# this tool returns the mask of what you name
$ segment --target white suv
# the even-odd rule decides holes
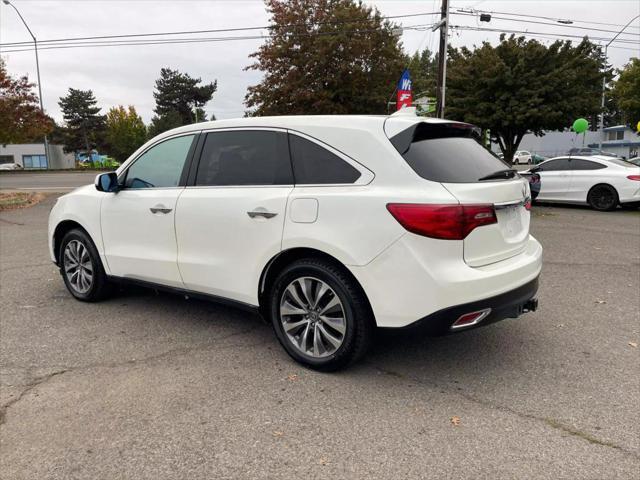
[[[163,133],[140,148],[116,172],[98,175],[96,183],[60,197],[49,216],[50,253],[72,295],[82,301],[104,299],[115,283],[132,282],[232,303],[258,311],[272,323],[277,337],[289,355],[305,365],[322,370],[338,369],[364,355],[375,327],[425,326],[425,331],[448,334],[534,310],[543,248],[529,233],[530,203],[528,182],[476,142],[473,127],[467,124],[418,117],[405,112],[390,116],[307,116],[248,118],[194,124]]]

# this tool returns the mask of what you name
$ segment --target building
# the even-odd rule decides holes
[[[526,134],[517,149],[528,151],[548,158],[567,154],[570,149],[585,147],[598,148],[602,137],[602,151],[614,153],[620,157],[629,158],[636,156],[640,153],[640,136],[627,126],[622,125],[604,128],[604,139],[599,131],[588,131],[583,134],[577,134],[571,131],[547,131],[544,136],[539,137],[532,134]],[[492,151],[501,152],[497,144],[492,144]]]
[[[630,128],[624,125],[621,125],[604,128],[604,137],[601,150],[611,152],[627,159],[637,156],[640,152],[640,136]],[[594,148],[599,148],[599,142],[595,142],[587,146]]]
[[[0,163],[15,163],[26,169],[70,169],[75,167],[75,159],[72,153],[64,153],[62,145],[49,145],[49,160],[47,166],[47,158],[45,154],[44,144],[18,144],[0,145]]]

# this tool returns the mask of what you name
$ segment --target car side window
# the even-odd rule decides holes
[[[570,162],[572,170],[597,170],[607,168],[605,165],[600,164],[596,162],[586,160],[578,159],[572,159]]]
[[[178,186],[189,152],[196,135],[186,135],[166,140],[152,147],[136,159],[132,165],[128,168],[124,182],[125,188],[166,188]]]
[[[231,131],[212,132],[207,134],[197,172],[195,182],[195,186],[227,186],[250,185],[293,185],[293,179],[287,143],[287,133],[264,130],[239,130]]]
[[[548,161],[540,165],[537,171],[545,172],[558,171],[568,171],[570,168],[569,163],[569,159],[563,158],[561,159],[556,159]]]
[[[289,134],[289,142],[293,167],[294,176],[296,184],[350,184],[355,182],[361,175],[359,171],[339,157],[321,146],[311,141],[294,134]]]

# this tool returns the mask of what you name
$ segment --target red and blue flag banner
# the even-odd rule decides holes
[[[410,107],[412,104],[412,89],[411,87],[412,83],[410,77],[410,73],[408,69],[405,69],[402,74],[398,83],[397,90],[397,111],[404,107]]]

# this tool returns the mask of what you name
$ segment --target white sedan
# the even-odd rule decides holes
[[[529,170],[533,173],[537,173],[540,177],[540,190],[535,201],[546,202],[558,202],[589,205],[596,210],[605,211],[615,209],[619,204],[629,206],[640,205],[640,168],[628,162],[610,157],[590,156],[567,156],[550,159]]]
[[[531,164],[532,162],[532,156],[530,152],[526,151],[517,151],[514,156],[513,159],[513,163],[516,164]]]

